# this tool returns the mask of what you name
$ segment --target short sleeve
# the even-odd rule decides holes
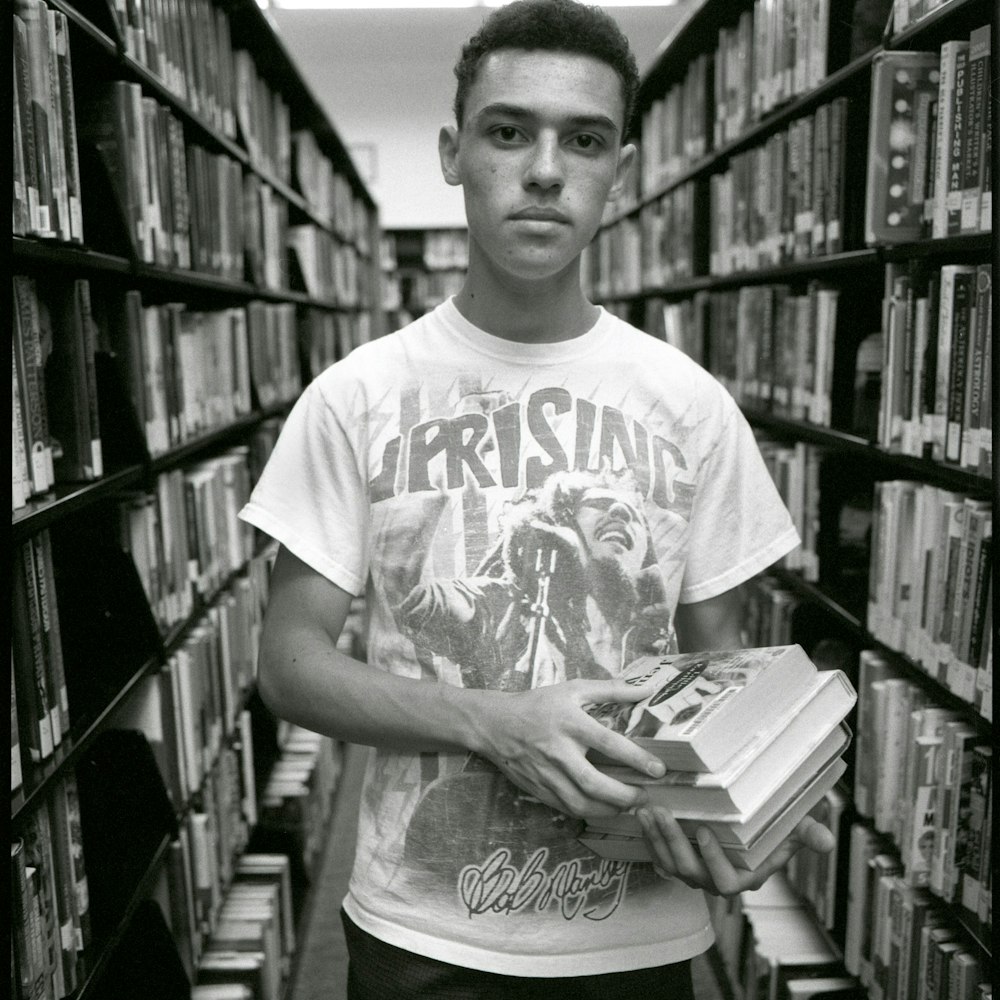
[[[688,556],[679,597],[680,603],[693,603],[715,597],[744,582],[796,547],[800,541],[790,516],[764,463],[751,429],[729,394],[720,388],[722,399],[721,428],[699,469],[690,525]]]
[[[353,423],[333,410],[316,380],[301,395],[286,420],[273,451],[240,517],[277,540],[298,558],[337,585],[356,596],[364,590],[368,567],[369,510],[367,481],[359,443],[346,428]],[[352,433],[361,433],[357,425]]]

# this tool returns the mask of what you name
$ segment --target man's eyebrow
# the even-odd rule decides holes
[[[529,109],[517,105],[500,102],[496,102],[485,106],[475,113],[474,118],[478,119],[493,116],[501,116],[523,121],[530,120],[536,120],[539,116]],[[568,116],[566,120],[571,126],[578,128],[601,129],[616,133],[620,130],[613,120],[603,115],[582,115]]]

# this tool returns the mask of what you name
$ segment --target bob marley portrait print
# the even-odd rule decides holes
[[[542,386],[519,397],[490,385],[460,380],[436,397],[428,384],[406,386],[399,397],[398,434],[382,436],[369,485],[374,551],[372,652],[379,663],[412,661],[424,678],[474,688],[516,691],[578,678],[612,679],[637,657],[677,651],[672,615],[683,569],[682,550],[692,493],[682,449],[621,407],[576,398],[564,386]],[[626,893],[656,879],[647,868],[598,859],[574,838],[580,824],[525,794],[477,755],[423,754],[416,759],[380,752],[374,765],[367,803],[378,812],[389,800],[408,817],[394,852],[400,866],[391,879],[470,918],[488,912],[538,912],[570,919],[602,920],[614,915]]]

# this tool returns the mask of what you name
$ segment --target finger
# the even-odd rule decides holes
[[[699,854],[710,879],[715,892],[723,896],[732,896],[746,888],[749,875],[743,871],[739,871],[733,866],[714,833],[708,827],[700,826],[696,833]]]
[[[583,764],[573,777],[580,790],[591,802],[604,807],[603,814],[616,813],[643,805],[646,800],[646,793],[642,787],[623,782],[603,773],[588,761],[584,760]],[[599,815],[596,813],[589,813],[586,815]]]
[[[653,855],[653,863],[654,869],[661,878],[671,878],[678,877],[678,867],[671,852],[668,844],[659,830],[649,810],[640,808],[637,815],[647,843]]]
[[[589,720],[581,736],[587,746],[614,761],[652,778],[662,778],[666,772],[666,767],[660,759],[628,738],[609,729],[594,720]]]
[[[708,888],[711,892],[712,882],[706,867],[691,845],[686,834],[668,809],[660,806],[647,810],[656,830],[664,840],[674,863],[674,873],[682,880],[695,887]]]
[[[798,845],[822,854],[830,853],[836,845],[835,835],[825,826],[811,816],[806,816],[797,826],[793,832],[792,838],[798,841]]]
[[[651,678],[639,683],[618,677],[606,680],[574,680],[567,683],[580,702],[581,706],[611,703],[634,703],[640,701],[654,693],[658,687],[656,680]]]

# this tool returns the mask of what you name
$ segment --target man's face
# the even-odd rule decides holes
[[[473,261],[516,279],[541,279],[561,273],[574,264],[597,230],[606,202],[619,194],[635,151],[633,146],[621,147],[624,107],[623,86],[614,69],[589,55],[510,49],[490,53],[482,62],[468,94],[461,129],[443,128],[441,139],[442,165],[447,182],[463,186]]]
[[[578,504],[576,515],[577,527],[591,560],[608,560],[618,564],[627,578],[634,581],[638,577],[646,556],[647,536],[644,518],[638,509],[616,492],[601,488],[591,488],[584,492]]]

